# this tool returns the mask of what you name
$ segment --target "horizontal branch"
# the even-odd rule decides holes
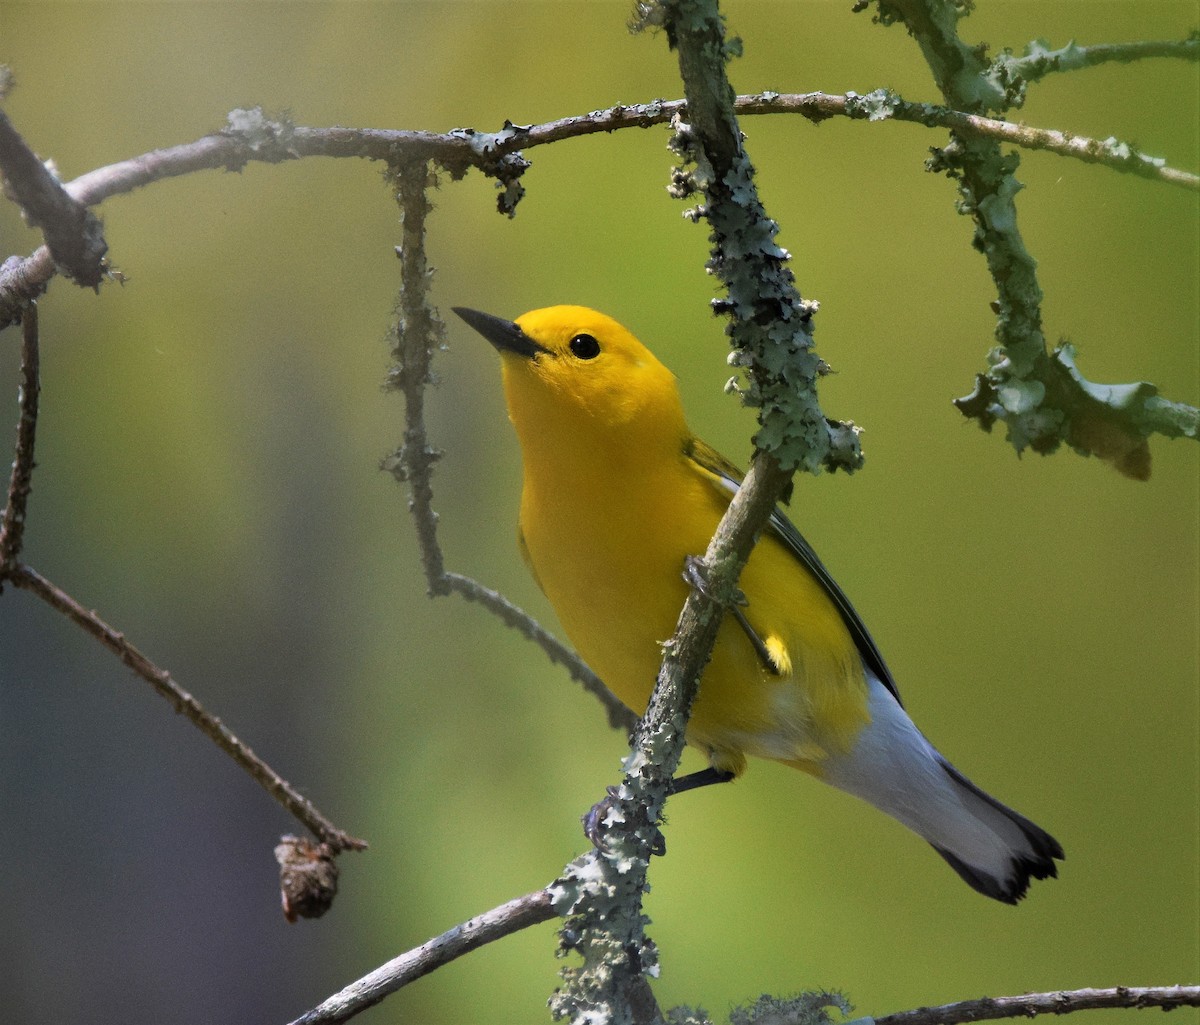
[[[1200,175],[1170,167],[1162,160],[1143,154],[1132,145],[1113,138],[1100,140],[967,113],[946,107],[905,101],[887,90],[879,90],[863,96],[850,93],[843,96],[818,93],[793,95],[762,94],[758,97],[738,97],[738,113],[758,114],[791,111],[810,117],[843,116],[858,120],[878,121],[890,119],[950,129],[965,137],[986,139],[1092,163],[1191,190],[1200,190]]]
[[[1062,1014],[1083,1010],[1107,1008],[1155,1008],[1170,1010],[1185,1006],[1200,1006],[1200,985],[1156,987],[1118,987],[1107,989],[1084,989],[971,1000],[935,1007],[926,1007],[873,1018],[874,1025],[957,1025],[961,1023],[1015,1017],[1031,1017],[1045,1013]]]
[[[19,565],[10,570],[7,578],[17,587],[30,591],[61,613],[119,657],[123,663],[148,682],[182,714],[223,750],[281,805],[316,836],[336,851],[366,849],[366,843],[339,829],[319,812],[311,802],[298,792],[175,681],[168,672],[160,668],[120,633],[30,567]]]
[[[1003,90],[1007,104],[1018,107],[1023,104],[1027,86],[1053,73],[1086,69],[1113,62],[1128,63],[1139,60],[1157,58],[1183,59],[1195,62],[1200,58],[1200,36],[1194,34],[1185,40],[1148,41],[1080,46],[1073,41],[1058,49],[1050,49],[1043,40],[1035,40],[1027,45],[1019,58],[1007,50],[995,58],[987,70],[987,77]]]
[[[556,917],[548,890],[539,890],[508,902],[469,920],[386,963],[327,999],[294,1021],[290,1025],[330,1025],[346,1021],[417,979],[487,943]]]
[[[433,160],[457,176],[473,166],[511,182],[521,168],[512,164],[520,150],[587,135],[664,124],[687,108],[683,100],[624,105],[531,126],[506,125],[500,132],[488,133],[462,128],[447,133],[335,127],[307,128],[265,118],[259,111],[233,111],[224,132],[92,170],[63,187],[72,198],[87,206],[163,179],[207,169],[239,170],[252,161],[275,163],[309,156],[354,157],[396,163],[423,159]],[[949,128],[969,137],[987,138],[1078,159],[1192,190],[1200,189],[1200,176],[1171,167],[1115,139],[1096,140],[1056,131],[1038,129],[931,105],[906,103],[881,90],[866,97],[820,93],[792,94],[765,93],[736,98],[735,112],[748,115],[798,113],[814,121],[836,116],[868,121],[895,120]],[[56,269],[48,249],[44,246],[26,259],[8,259],[0,269],[0,327],[17,322],[21,305],[41,295]]]

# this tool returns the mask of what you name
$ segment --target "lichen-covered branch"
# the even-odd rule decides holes
[[[716,3],[666,2],[668,39],[677,50],[688,102],[686,122],[677,117],[672,148],[684,158],[685,166],[676,170],[671,192],[679,199],[702,194],[704,203],[691,213],[709,221],[712,252],[707,268],[724,286],[726,297],[714,301],[714,309],[729,316],[727,331],[733,351],[730,363],[747,371],[747,385],[739,389],[746,404],[757,408],[760,428],[754,440],[756,448],[775,457],[785,469],[855,469],[862,463],[857,430],[851,425],[827,420],[815,396],[817,381],[828,369],[813,350],[812,321],[818,304],[802,299],[787,263],[790,255],[776,243],[778,227],[761,206],[754,180],[754,170],[742,146],[732,89],[725,78],[726,42]],[[719,73],[724,89],[711,85]]]
[[[759,533],[791,475],[770,456],[757,457],[703,557],[709,572],[707,594],[694,589],[685,604],[673,638],[667,643],[664,661],[644,717],[636,730],[621,785],[613,790],[605,815],[603,844],[571,864],[551,888],[555,909],[567,919],[559,935],[562,952],[577,954],[582,963],[563,969],[563,984],[550,1000],[554,1017],[576,1023],[603,1021],[624,1025],[660,1022],[661,1016],[647,982],[658,974],[658,950],[645,931],[648,920],[641,910],[651,856],[664,848],[659,828],[672,777],[681,759],[690,710],[736,581]]]
[[[1200,1006],[1200,985],[1155,987],[1122,987],[1050,992],[1007,997],[983,998],[934,1007],[927,1007],[874,1018],[874,1025],[958,1025],[962,1023],[1018,1017],[1027,1018],[1042,1014],[1060,1015],[1077,1011],[1108,1008],[1156,1008],[1164,1011],[1186,1006]]]
[[[401,262],[401,287],[392,366],[388,376],[388,386],[402,392],[405,400],[405,434],[401,446],[383,461],[383,467],[409,486],[409,508],[414,520],[421,560],[430,597],[455,593],[481,605],[536,644],[603,704],[611,726],[631,732],[638,718],[616,698],[587,665],[529,615],[499,593],[468,577],[446,570],[437,535],[437,515],[433,507],[432,472],[440,453],[429,443],[425,426],[425,388],[433,383],[432,354],[443,345],[444,326],[427,293],[431,274],[425,255],[425,221],[431,208],[426,192],[434,183],[427,160],[420,159],[397,165],[393,176],[402,213],[402,241],[396,252]]]
[[[759,408],[760,429],[750,470],[704,554],[705,588],[691,591],[665,655],[646,713],[636,731],[621,784],[597,810],[603,838],[599,847],[569,866],[553,889],[556,909],[568,918],[560,934],[561,949],[578,955],[582,963],[563,969],[563,984],[550,1000],[554,1017],[574,1022],[657,1023],[664,1020],[647,982],[659,973],[657,949],[646,933],[642,904],[651,856],[664,850],[659,828],[672,777],[682,756],[690,710],[738,577],[761,531],[797,465],[816,471],[821,465],[853,468],[860,458],[854,427],[828,422],[816,403],[814,387],[823,366],[811,348],[811,306],[799,297],[783,251],[774,242],[776,227],[761,206],[741,139],[725,65],[731,53],[715,0],[673,0],[656,6],[678,58],[688,104],[689,125],[676,120],[677,135],[696,169],[675,174],[675,191],[704,194],[700,212],[712,227],[713,254],[709,266],[728,290],[718,307],[731,316],[729,332],[737,362],[749,372],[747,399]]]
[[[412,982],[481,946],[555,917],[549,890],[539,890],[508,902],[452,928],[422,945],[395,958],[350,985],[293,1021],[290,1025],[330,1025],[347,1021]]]
[[[1140,41],[1117,44],[1100,44],[1081,46],[1072,41],[1062,48],[1052,50],[1044,40],[1035,40],[1026,45],[1022,56],[1016,57],[1006,48],[991,63],[988,74],[1004,92],[1007,105],[1019,107],[1024,103],[1027,86],[1053,73],[1085,69],[1112,62],[1127,63],[1143,59],[1162,58],[1181,59],[1196,62],[1200,57],[1200,35],[1195,32],[1186,40]]]
[[[984,255],[998,293],[995,335],[999,347],[989,355],[989,370],[977,376],[974,392],[955,402],[959,409],[989,431],[997,420],[1005,424],[1009,441],[1019,452],[1027,448],[1047,455],[1065,442],[1078,453],[1100,456],[1129,478],[1145,480],[1150,472],[1149,434],[1197,438],[1200,416],[1194,408],[1161,400],[1152,384],[1101,385],[1087,381],[1074,365],[1074,351],[1064,344],[1050,351],[1043,331],[1040,290],[1034,261],[1019,230],[1015,196],[1022,187],[1015,174],[1020,160],[1016,153],[1002,154],[998,140],[969,135],[955,129],[947,146],[935,150],[928,168],[945,173],[958,183],[959,209],[975,222],[973,245]],[[878,0],[880,22],[902,21],[917,42],[949,107],[973,115],[1008,108],[1017,92],[1013,77],[1020,65],[1008,65],[1008,77],[1001,82],[980,47],[970,46],[959,37],[957,23],[970,7],[947,0]]]
[[[619,106],[530,126],[507,125],[496,133],[462,129],[447,133],[347,128],[309,128],[266,118],[260,110],[232,111],[224,132],[91,171],[62,188],[79,203],[89,205],[162,179],[209,169],[239,170],[253,160],[271,163],[314,156],[380,160],[392,164],[409,160],[432,160],[458,177],[472,165],[495,177],[502,186],[499,209],[511,216],[522,193],[520,177],[529,166],[519,151],[575,137],[667,123],[686,109],[685,100],[659,101]],[[863,97],[819,93],[791,94],[767,93],[738,97],[734,109],[740,114],[800,114],[815,122],[836,115],[872,122],[906,121],[951,128],[962,137],[991,138],[1097,164],[1191,190],[1200,189],[1200,177],[1140,152],[1133,144],[1112,138],[1100,140],[1012,123],[927,104],[908,104],[883,91]],[[0,328],[19,321],[21,306],[41,295],[57,269],[48,247],[43,247],[25,259],[12,257],[0,269]],[[884,104],[873,101],[876,96],[889,97]]]

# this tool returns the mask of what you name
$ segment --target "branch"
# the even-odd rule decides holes
[[[98,288],[105,273],[104,256],[107,250],[100,222],[78,201],[70,195],[30,149],[4,113],[0,110],[0,170],[14,199],[31,225],[40,228],[56,264],[69,278],[84,286]]]
[[[238,171],[252,161],[272,163],[312,156],[354,157],[396,164],[409,160],[433,160],[457,177],[474,165],[507,185],[501,209],[510,214],[520,193],[513,188],[526,165],[517,152],[570,138],[666,123],[687,109],[683,99],[615,107],[532,126],[508,126],[493,134],[463,128],[449,133],[343,128],[304,128],[285,121],[267,121],[259,111],[232,111],[226,132],[94,170],[63,187],[78,202],[89,206],[156,181],[208,169]],[[1035,128],[925,104],[892,104],[894,109],[882,116],[856,102],[868,98],[817,93],[785,94],[767,93],[738,97],[736,111],[745,114],[799,113],[815,121],[835,115],[870,121],[896,120],[948,127],[964,137],[989,138],[1078,159],[1192,190],[1200,189],[1200,176],[1171,167],[1116,139],[1098,140]],[[26,259],[10,258],[0,269],[0,327],[17,322],[21,305],[40,296],[55,272],[54,260],[45,246]]]
[[[960,1023],[1014,1017],[1031,1017],[1044,1013],[1063,1014],[1081,1010],[1108,1008],[1145,1008],[1154,1007],[1169,1010],[1185,1006],[1200,1006],[1200,986],[1170,986],[1166,987],[1118,987],[1110,989],[1083,989],[964,1001],[937,1007],[920,1008],[875,1018],[874,1025],[956,1025]]]
[[[1064,442],[1077,452],[1102,458],[1127,477],[1144,481],[1150,474],[1149,434],[1157,432],[1172,436],[1200,437],[1200,410],[1158,398],[1155,387],[1145,382],[1111,385],[1091,383],[1075,368],[1073,349],[1064,343],[1049,352],[1042,325],[1041,294],[1035,263],[1019,231],[1015,196],[1022,186],[1015,176],[1020,157],[1014,153],[1002,155],[997,139],[972,136],[954,127],[949,145],[935,152],[927,167],[945,173],[959,184],[959,210],[975,220],[974,246],[984,254],[998,294],[995,336],[1000,348],[989,355],[989,371],[977,376],[974,391],[954,404],[988,431],[997,420],[1005,424],[1010,444],[1019,452],[1028,447],[1044,455],[1053,452]],[[880,22],[902,21],[917,42],[949,107],[967,111],[965,117],[1008,106],[1011,98],[984,62],[981,48],[969,46],[958,37],[959,6],[947,0],[878,0]],[[1133,148],[1110,140],[1085,146],[1085,151],[1119,153],[1135,167],[1142,159]]]
[[[498,592],[483,585],[471,578],[447,571],[443,577],[446,586],[467,600],[481,604],[508,626],[542,648],[552,662],[564,667],[572,679],[579,683],[585,691],[598,699],[604,707],[610,727],[631,734],[640,718],[612,694],[597,675],[575,653],[539,624],[537,620]]]
[[[1200,191],[1200,175],[1168,166],[1164,160],[1144,154],[1131,144],[1112,138],[1101,140],[968,113],[943,106],[906,101],[890,91],[880,89],[863,96],[853,93],[838,95],[818,93],[783,95],[769,92],[754,96],[738,96],[737,111],[745,114],[799,113],[816,122],[832,115],[873,122],[894,120],[950,129],[964,138],[987,139],[1075,159],[1194,191]]]
[[[1027,44],[1022,57],[1015,57],[1006,49],[992,61],[988,74],[1004,91],[1008,104],[1017,107],[1023,106],[1027,84],[1038,81],[1052,73],[1084,69],[1111,62],[1127,63],[1148,58],[1173,58],[1194,61],[1200,58],[1200,36],[1194,33],[1188,39],[1179,41],[1144,41],[1127,43],[1080,46],[1073,41],[1058,50],[1051,50],[1044,40],[1039,39]]]
[[[576,1021],[659,1023],[664,1019],[646,980],[658,971],[657,949],[646,933],[641,898],[646,891],[650,856],[663,850],[660,825],[672,778],[682,755],[691,708],[739,575],[796,466],[853,468],[861,458],[853,425],[830,424],[821,413],[812,390],[823,365],[812,350],[810,305],[802,301],[785,263],[787,256],[773,241],[777,228],[761,206],[732,105],[735,98],[724,68],[729,54],[715,0],[675,0],[660,5],[669,41],[678,54],[691,125],[676,120],[675,147],[695,157],[695,172],[675,171],[673,190],[677,196],[702,190],[714,249],[708,266],[720,277],[729,297],[715,305],[732,316],[729,331],[737,362],[749,370],[748,400],[760,407],[756,450],[748,473],[703,556],[705,587],[691,589],[666,652],[645,714],[635,733],[622,784],[592,812],[603,832],[600,846],[569,866],[553,888],[556,909],[568,918],[560,933],[561,950],[579,953],[583,963],[562,970],[563,984],[550,1000],[553,1016]]]
[[[119,657],[122,662],[153,686],[155,690],[224,751],[284,808],[321,840],[338,852],[348,849],[363,850],[368,844],[339,829],[320,813],[310,801],[300,794],[173,679],[170,674],[156,665],[121,634],[30,567],[19,564],[10,571],[8,577],[15,586],[30,591],[61,613]]]
[[[17,561],[22,543],[27,499],[31,489],[39,394],[39,347],[37,307],[30,303],[23,314],[22,379],[16,449],[5,508],[0,519],[0,586],[7,579],[19,588],[29,590],[110,649],[207,735],[289,812],[314,833],[335,854],[345,849],[364,849],[366,844],[337,828],[218,720],[204,709],[197,700],[114,629],[31,568]]]
[[[401,391],[405,401],[405,432],[402,444],[382,465],[409,486],[409,508],[415,523],[420,555],[430,597],[457,593],[469,601],[477,602],[542,649],[552,661],[559,664],[605,707],[610,726],[630,732],[639,718],[619,701],[583,661],[528,614],[499,593],[462,574],[447,572],[437,537],[437,515],[433,508],[432,470],[441,453],[428,442],[424,419],[425,387],[433,382],[431,366],[433,352],[443,344],[444,325],[428,299],[429,270],[424,249],[425,219],[430,209],[426,191],[433,183],[425,160],[403,165],[395,173],[403,219],[401,246],[396,249],[401,262],[401,289],[393,366],[388,375],[388,386]]]
[[[31,302],[25,309],[22,316],[23,339],[21,363],[22,378],[18,396],[20,409],[14,457],[5,507],[0,518],[0,588],[6,576],[15,569],[22,544],[27,502],[31,487],[38,411],[40,366],[37,306]]]
[[[388,962],[350,985],[293,1021],[290,1025],[330,1025],[346,1021],[421,977],[481,946],[555,917],[549,890],[540,890],[515,899],[469,920]]]

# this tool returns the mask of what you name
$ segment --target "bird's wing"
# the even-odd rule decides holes
[[[876,644],[858,613],[802,534],[778,508],[773,511],[769,524],[770,531],[820,583],[833,602],[850,633],[865,664],[887,688],[902,706],[897,686]],[[736,492],[740,486],[743,475],[738,468],[713,448],[697,438],[691,438],[685,443],[684,455],[713,478],[715,484],[731,494]]]

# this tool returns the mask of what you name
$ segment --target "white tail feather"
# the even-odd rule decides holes
[[[1026,893],[1030,879],[1057,875],[1054,860],[1063,858],[1061,846],[1043,830],[979,789],[949,764],[923,736],[888,689],[868,669],[870,723],[861,732],[852,751],[824,762],[825,781],[870,803],[926,839],[975,890],[1001,901],[1014,904]]]

